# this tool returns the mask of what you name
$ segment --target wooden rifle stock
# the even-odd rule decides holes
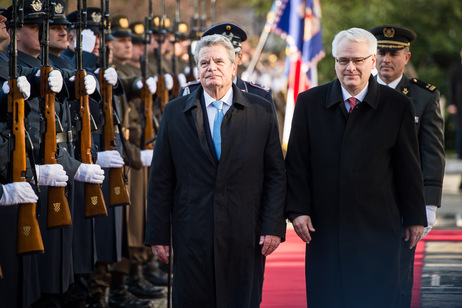
[[[152,99],[152,95],[149,90],[146,84],[146,79],[143,79],[143,87],[141,90],[141,99],[144,105],[144,118],[145,122],[144,129],[144,139],[142,143],[141,148],[146,150],[150,149],[151,151],[153,148],[153,144],[151,143],[146,144],[146,142],[154,137],[153,114],[152,108],[153,104]],[[165,79],[164,81],[164,87],[165,85]]]
[[[112,87],[104,77],[105,69],[100,69],[99,74],[99,80],[101,92],[103,99],[103,109],[105,120],[103,130],[104,150],[115,150],[115,135],[113,115]],[[123,167],[119,168],[109,168],[109,206],[115,206],[130,205],[130,200],[123,174]]]
[[[167,88],[166,89],[165,79],[164,75],[160,74],[158,75],[157,86],[157,96],[159,97],[161,109],[161,111],[162,113],[164,109],[169,100],[169,94]]]
[[[40,83],[41,87],[41,96],[44,100],[44,114],[46,121],[46,131],[44,135],[44,164],[57,164],[56,156],[57,144],[56,138],[55,107],[55,93],[49,88],[48,79],[51,72],[53,70],[51,66],[41,67]],[[72,225],[72,221],[68,201],[65,194],[65,187],[60,187],[48,186],[47,227],[51,228],[63,226],[68,226]]]
[[[174,76],[173,74],[173,86],[171,91],[172,95],[173,98],[177,98],[179,96],[181,88],[180,85],[178,77],[179,76],[175,74]]]
[[[26,150],[24,100],[17,86],[17,78],[9,78],[10,93],[8,95],[8,110],[12,115],[12,127],[11,129],[14,140],[14,148],[11,155],[12,165],[12,178],[13,182],[22,182],[26,181]],[[44,248],[38,222],[36,218],[36,203],[27,203],[23,204],[19,204],[18,213],[17,238],[17,253],[21,254],[39,252],[43,252]]]
[[[91,147],[92,143],[91,138],[91,124],[89,102],[89,98],[84,85],[84,78],[86,75],[86,70],[75,70],[75,86],[76,98],[78,98],[80,103],[80,117],[81,121],[80,142],[81,163],[92,164],[92,160]],[[100,185],[91,183],[84,183],[84,193],[85,215],[86,218],[103,215],[107,215],[107,211]]]

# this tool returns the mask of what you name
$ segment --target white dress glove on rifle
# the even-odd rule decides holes
[[[185,86],[187,82],[187,78],[186,77],[183,73],[180,73],[179,72],[178,77],[179,84],[181,88]]]
[[[115,86],[117,83],[118,79],[118,75],[116,71],[113,67],[108,67],[104,72],[104,77],[105,79],[110,85]],[[96,75],[98,75],[100,70],[99,67],[95,72]]]
[[[157,90],[157,75],[155,78],[151,77],[147,78],[146,80],[146,84],[150,93],[153,94],[155,94]],[[142,80],[138,80],[136,83],[136,87],[139,89],[142,89],[143,85],[143,81]]]
[[[2,185],[3,187],[3,194],[0,200],[0,205],[8,205],[28,203],[35,203],[38,201],[38,197],[35,193],[31,186],[28,182],[16,182]]]
[[[145,167],[150,167],[151,165],[153,154],[153,150],[141,150],[140,153],[142,165]]]
[[[165,86],[168,91],[170,91],[173,87],[173,79],[172,75],[167,73],[167,74],[164,75],[165,82]]]
[[[79,167],[74,177],[75,180],[77,181],[95,184],[102,184],[104,180],[105,176],[104,175],[104,170],[102,170],[100,166],[96,164],[88,164],[82,163]]]
[[[96,83],[97,81],[95,77],[91,75],[86,75],[84,78],[84,85],[86,90],[86,94],[90,95],[94,93],[96,89]],[[75,76],[73,76],[69,78],[69,81],[74,82],[75,82]]]
[[[114,150],[110,150],[112,151],[104,151],[98,152],[96,163],[98,165],[102,168],[120,168],[124,165],[124,161],[119,152]]]
[[[93,31],[89,29],[86,29],[81,32],[82,40],[82,50],[90,53],[92,52],[95,46],[96,41],[96,37]],[[73,47],[76,47],[77,40],[75,40],[74,44],[75,46]]]
[[[38,182],[39,185],[46,186],[64,187],[67,185],[68,177],[62,165],[58,164],[47,164],[43,165],[35,165]]]
[[[25,76],[21,76],[17,78],[17,85],[19,89],[20,93],[21,92],[24,99],[28,99],[30,96],[31,89],[30,84]],[[10,88],[7,80],[3,84],[2,89],[5,94],[7,94],[10,92]]]
[[[58,70],[54,70],[52,71],[51,71],[48,78],[48,82],[51,90],[52,91],[55,93],[59,93],[62,89],[63,85],[63,80],[62,73]],[[38,70],[35,76],[38,77],[42,76],[41,75],[41,72],[42,71]]]
[[[422,239],[430,232],[434,225],[436,221],[436,214],[437,206],[432,205],[428,205],[426,206],[427,224],[428,226],[424,228],[423,234],[422,235]]]

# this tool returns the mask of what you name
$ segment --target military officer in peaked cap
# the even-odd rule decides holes
[[[228,38],[233,45],[236,53],[236,63],[240,65],[242,57],[242,42],[247,41],[247,33],[240,27],[233,23],[228,22],[217,24],[206,30],[202,35],[202,37],[214,34],[219,34]],[[272,91],[268,87],[252,82],[243,81],[239,76],[235,76],[234,82],[242,91],[257,95],[264,98],[272,103]],[[183,88],[181,89],[180,96],[190,94],[199,87],[201,81],[194,81],[189,83]]]
[[[378,74],[376,76],[378,83],[391,87],[409,97],[414,102],[416,129],[418,136],[424,182],[425,201],[426,205],[428,225],[424,231],[423,237],[430,231],[436,219],[436,209],[441,206],[442,186],[445,163],[444,140],[443,129],[444,125],[439,100],[440,94],[436,87],[415,78],[410,78],[404,74],[404,68],[411,58],[410,43],[416,39],[416,34],[408,29],[392,25],[382,25],[373,28],[369,31],[377,38],[378,43],[377,60],[376,66]],[[402,242],[400,275],[401,295],[401,307],[410,307],[412,294],[414,258],[415,249],[408,249],[408,244],[404,241],[405,235],[403,231]]]

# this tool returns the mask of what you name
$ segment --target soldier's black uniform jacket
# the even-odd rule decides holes
[[[443,118],[441,112],[441,107],[439,102],[440,94],[436,87],[415,78],[410,78],[403,74],[403,77],[395,89],[407,96],[414,102],[416,129],[418,136],[421,160],[423,168],[424,185],[425,199],[426,205],[432,205],[441,206],[442,187],[445,165],[444,138],[443,127],[444,129]]]
[[[272,93],[271,89],[265,86],[253,82],[249,82],[242,80],[238,75],[234,81],[237,86],[240,89],[244,92],[246,92],[257,95],[267,100],[272,103],[273,103],[272,97]],[[200,81],[194,81],[185,85],[181,90],[179,96],[187,95],[195,91],[200,85]]]

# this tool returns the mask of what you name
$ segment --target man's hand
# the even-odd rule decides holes
[[[260,238],[259,245],[263,245],[262,250],[262,254],[266,256],[270,255],[273,251],[275,251],[281,242],[281,238],[276,236],[270,235],[261,235]]]
[[[292,221],[292,223],[294,227],[294,229],[297,234],[302,240],[308,244],[311,242],[311,237],[310,232],[315,232],[315,230],[312,224],[310,216],[306,215],[296,216]]]
[[[409,241],[409,249],[413,249],[417,244],[418,242],[422,237],[424,227],[419,225],[414,225],[412,226],[408,226],[406,227],[406,231],[405,242]]]
[[[158,259],[167,264],[169,263],[168,256],[169,258],[169,246],[167,245],[151,245],[151,248],[153,253]]]

